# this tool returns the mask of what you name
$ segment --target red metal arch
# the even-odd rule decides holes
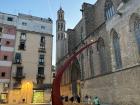
[[[84,50],[93,44],[97,42],[97,41],[93,42],[92,42],[88,44],[83,47],[78,51],[75,53],[73,53],[71,57],[67,59],[64,63],[64,65],[63,65],[59,68],[57,69],[57,73],[55,78],[53,82],[52,91],[52,95],[51,93],[52,97],[52,105],[63,105],[62,100],[61,102],[60,89],[60,85],[62,77],[62,76],[64,72],[70,64],[75,58],[77,55],[78,55]]]

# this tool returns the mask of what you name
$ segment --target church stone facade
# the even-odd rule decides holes
[[[67,75],[63,76],[63,80],[67,80],[63,86],[67,89],[71,90],[71,94],[75,95],[79,95],[83,98],[86,94],[90,96],[98,96],[102,103],[117,105],[139,105],[140,95],[140,88],[139,90],[140,84],[140,43],[140,0],[96,0],[98,1],[94,4],[83,3],[81,11],[82,13],[82,17],[78,24],[76,25],[74,29],[67,29],[68,41],[68,56],[77,51],[84,46],[92,41],[99,41],[94,44],[81,53],[71,64]]]

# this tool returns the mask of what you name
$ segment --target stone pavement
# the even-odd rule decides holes
[[[64,102],[64,104],[62,105],[90,105],[92,104],[79,103],[74,103],[68,102]],[[0,104],[1,105],[52,105],[49,103],[45,103],[43,104]],[[110,105],[108,104],[100,104],[103,105]]]

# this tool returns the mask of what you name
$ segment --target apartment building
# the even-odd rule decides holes
[[[1,99],[2,99],[6,102],[5,98],[8,97],[8,90],[10,82],[11,72],[12,64],[12,60],[14,52],[15,39],[16,33],[16,22],[17,18],[16,16],[2,13],[0,13],[0,87]]]
[[[6,22],[5,18],[2,18],[0,23],[2,24],[0,29],[2,30],[1,32],[2,34],[1,45],[0,60],[1,58],[0,66],[1,78],[4,79],[9,79],[8,84],[9,88],[7,92],[8,93],[5,97],[5,101],[9,103],[15,104],[26,103],[45,103],[49,101],[50,99],[50,92],[52,73],[51,75],[52,57],[52,41],[53,37],[52,32],[52,20],[49,18],[47,19],[19,13],[17,16],[11,15],[0,13],[4,17],[8,16]],[[11,24],[8,25],[10,26],[6,26],[8,19],[10,20]],[[2,76],[5,75],[5,78]]]

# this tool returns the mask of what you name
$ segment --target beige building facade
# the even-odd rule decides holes
[[[11,17],[11,22],[10,20],[9,24],[4,21],[5,20],[1,21],[6,23],[1,23],[3,24],[7,24],[11,27],[13,27],[12,26],[16,28],[16,33],[14,37],[15,39],[13,51],[13,56],[9,57],[11,58],[11,62],[12,68],[9,75],[10,75],[9,80],[8,94],[5,98],[9,104],[19,104],[28,103],[26,104],[35,103],[48,103],[50,100],[51,91],[52,77],[52,46],[53,42],[52,27],[52,20],[49,18],[47,19],[19,13],[16,17],[16,15],[4,14],[5,18],[7,16]],[[13,37],[8,36],[12,39]],[[3,70],[4,72],[4,69],[0,69]]]

